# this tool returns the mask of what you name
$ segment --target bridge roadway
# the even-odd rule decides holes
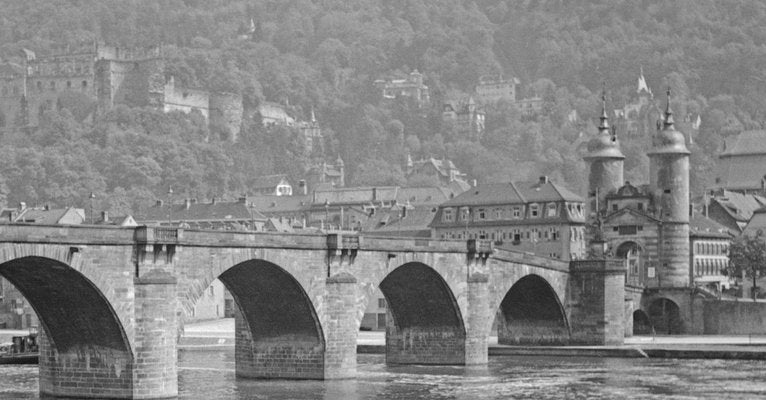
[[[356,341],[363,313],[378,287],[387,299],[386,362],[396,364],[482,364],[487,362],[487,338],[496,319],[500,344],[621,344],[623,339],[624,271],[620,265],[606,260],[567,262],[492,248],[489,242],[370,237],[344,233],[306,234],[189,230],[144,226],[134,228],[5,224],[0,225],[0,274],[16,286],[35,309],[41,321],[40,393],[56,397],[148,399],[177,396],[177,343],[185,319],[212,280],[221,279],[237,303],[235,348],[237,376],[246,378],[335,379],[354,377],[356,369]]]

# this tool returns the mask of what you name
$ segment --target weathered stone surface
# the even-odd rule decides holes
[[[44,333],[40,372],[41,393],[74,397],[149,398],[173,397],[177,394],[176,343],[186,317],[212,281],[220,277],[237,303],[236,332],[236,369],[238,376],[266,378],[333,379],[353,377],[356,369],[356,338],[365,308],[379,286],[388,300],[387,361],[393,363],[448,364],[481,364],[487,362],[487,340],[495,314],[506,315],[499,324],[511,332],[519,332],[526,342],[559,343],[571,335],[572,342],[601,342],[617,338],[616,311],[609,307],[581,307],[586,304],[611,304],[617,297],[621,275],[569,270],[568,263],[499,249],[483,258],[468,253],[466,242],[412,239],[370,238],[342,241],[329,248],[327,236],[241,232],[213,232],[151,228],[116,228],[77,226],[0,225],[0,274],[18,284],[40,312]],[[501,305],[506,297],[528,309],[543,310],[556,317],[519,325],[512,304]],[[544,288],[545,297],[529,299],[529,290],[515,290],[533,281],[532,288]],[[69,328],[57,314],[54,303],[64,310],[62,315],[77,319],[79,328]],[[580,293],[584,275],[596,290]],[[58,291],[54,284],[63,282],[71,291]]]

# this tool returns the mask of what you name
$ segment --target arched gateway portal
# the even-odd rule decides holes
[[[683,323],[680,316],[680,309],[678,305],[670,299],[664,298],[660,298],[653,301],[649,306],[649,319],[657,334],[678,334],[683,333]]]
[[[60,261],[41,257],[30,256],[10,260],[0,265],[0,275],[8,280],[24,295],[39,317],[42,325],[40,372],[41,394],[62,395],[81,393],[83,387],[93,386],[93,394],[102,397],[119,397],[132,386],[133,356],[124,330],[112,306],[93,283],[81,273]],[[64,382],[57,377],[63,373],[80,382],[81,387],[63,387]],[[113,387],[106,387],[103,382],[111,382]]]
[[[545,279],[536,275],[529,275],[522,278],[511,287],[504,298],[497,314],[498,342],[502,344],[568,344],[570,337],[570,332],[563,308],[555,292]]]
[[[416,364],[465,364],[465,339],[466,335],[462,317],[455,298],[446,282],[437,272],[427,265],[415,261],[398,267],[383,280],[379,286],[386,299],[390,311],[386,334],[386,362],[391,363]]]

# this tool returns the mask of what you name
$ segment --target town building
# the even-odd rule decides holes
[[[475,95],[477,103],[484,105],[492,105],[502,100],[514,103],[516,102],[517,87],[520,83],[517,78],[505,79],[501,75],[497,76],[484,76],[480,77],[479,82],[475,87]]]
[[[766,197],[754,194],[745,194],[724,189],[718,189],[705,194],[703,202],[704,213],[710,218],[722,225],[733,232],[738,233],[742,233],[753,216],[755,211],[766,206]]]
[[[257,231],[263,231],[266,221],[266,217],[253,208],[247,201],[247,197],[242,197],[235,201],[221,201],[215,198],[208,202],[199,202],[195,199],[186,199],[181,203],[173,203],[167,204],[161,200],[157,201],[154,206],[148,208],[134,216],[135,220],[141,225],[173,226],[194,229]]]
[[[729,248],[734,235],[729,229],[700,213],[696,212],[690,218],[690,278],[694,286],[707,288],[717,294],[730,287],[730,278],[726,273],[729,263]]]
[[[544,102],[542,98],[537,96],[527,98],[523,98],[516,101],[516,106],[523,116],[528,118],[533,117],[541,113],[543,109],[543,104]]]
[[[723,143],[723,148],[719,155],[719,160],[717,164],[717,170],[714,187],[726,190],[749,194],[766,195],[766,130],[752,130],[742,132],[738,135],[726,138]]]
[[[456,133],[465,137],[473,139],[480,139],[485,129],[485,113],[482,107],[475,102],[472,96],[466,100],[453,103],[444,103],[442,110],[442,120],[448,127],[452,127]]]
[[[391,100],[399,98],[404,98],[411,99],[416,103],[418,107],[423,107],[430,103],[430,94],[428,86],[424,85],[423,75],[415,69],[406,78],[390,79],[378,79],[373,82],[374,86],[379,90],[383,99],[387,100]]]
[[[273,175],[263,176],[255,178],[249,190],[255,194],[262,195],[287,196],[292,196],[293,192],[293,189],[288,180],[286,174]]]
[[[444,239],[491,239],[499,246],[565,260],[572,260],[584,258],[586,250],[585,225],[585,210],[584,199],[545,177],[541,177],[538,181],[478,185],[440,205],[431,225],[433,237]]]
[[[345,165],[343,161],[339,156],[333,164],[322,161],[310,167],[306,172],[306,177],[307,185],[314,187],[320,186],[325,188],[330,187],[341,188],[345,187]]]
[[[450,159],[436,159],[432,157],[415,161],[414,162],[408,154],[405,169],[405,174],[408,179],[415,176],[431,177],[440,187],[450,187],[452,191],[461,193],[471,187],[467,181],[467,175],[461,172]]]

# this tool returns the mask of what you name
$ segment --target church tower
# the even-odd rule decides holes
[[[650,186],[654,200],[656,214],[661,223],[658,247],[658,286],[663,287],[689,287],[689,259],[690,255],[689,240],[689,161],[690,153],[686,146],[684,134],[675,129],[673,115],[670,104],[671,93],[668,87],[667,94],[667,103],[663,122],[658,121],[657,131],[652,139],[652,148],[648,154],[650,161]]]
[[[606,207],[605,196],[610,192],[615,191],[623,185],[623,166],[625,157],[621,152],[619,143],[614,132],[610,130],[605,104],[606,96],[605,89],[602,93],[602,113],[597,135],[587,143],[587,153],[584,157],[585,161],[590,163],[590,168],[588,184],[588,200],[591,213],[602,210]]]

